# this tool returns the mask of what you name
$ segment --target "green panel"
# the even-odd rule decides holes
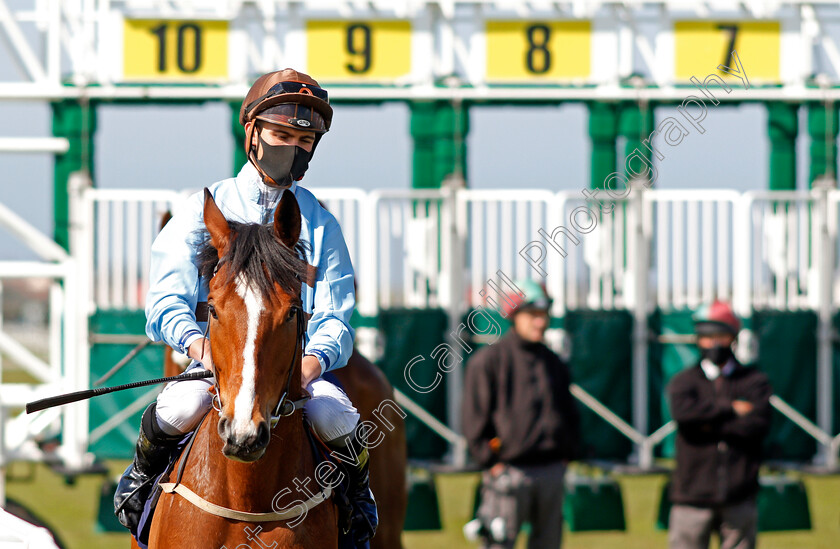
[[[774,190],[796,190],[796,138],[798,130],[798,114],[799,105],[780,102],[771,102],[767,104],[768,114],[768,136],[770,140],[770,172],[769,189]]]
[[[442,529],[437,493],[433,476],[427,472],[423,475],[413,472],[409,476],[409,482],[408,499],[404,527],[406,531],[429,530],[438,530]]]
[[[811,520],[806,489],[802,481],[782,476],[773,476],[761,478],[761,488],[758,498],[759,531],[774,531],[811,530]]]
[[[91,443],[90,450],[101,458],[111,458],[126,459],[132,457],[144,406],[138,410],[97,441]],[[150,403],[161,386],[152,386],[117,392],[94,398],[90,402],[90,413],[89,424],[92,431],[144,395],[151,392],[151,396],[147,397],[145,403]],[[149,345],[106,382],[106,387],[163,376],[163,347],[158,345]],[[127,334],[144,336],[145,316],[143,311],[99,311],[91,317],[90,329],[93,334]],[[94,344],[91,351],[91,383],[108,371],[133,349],[135,345]]]
[[[589,133],[592,146],[590,177],[590,185],[592,189],[604,188],[604,183],[611,174],[616,171],[617,107],[613,104],[598,102],[588,103],[589,109]]]
[[[569,311],[565,319],[565,327],[572,341],[572,352],[570,363],[572,380],[626,421],[632,422],[632,340],[633,318],[627,311]],[[584,406],[578,404],[581,414],[582,446],[585,458],[612,459],[625,460],[633,449],[630,441],[602,419]]]
[[[412,187],[417,188],[439,188],[446,177],[453,173],[459,173],[466,178],[466,137],[469,127],[469,120],[467,107],[463,105],[457,107],[447,101],[435,101],[431,102],[412,102],[410,129],[414,144],[413,155],[413,170]]]
[[[106,478],[103,482],[99,497],[96,520],[94,527],[96,532],[112,532],[125,533],[125,528],[119,521],[114,513],[114,495],[118,484],[109,478]]]
[[[655,526],[657,530],[668,530],[669,522],[670,511],[672,504],[669,497],[671,484],[669,480],[663,486],[660,495],[659,504],[657,510],[657,517]]]
[[[816,349],[817,315],[809,311],[793,312],[755,311],[753,317],[753,328],[758,339],[758,367],[768,375],[774,393],[811,420],[816,421]],[[765,445],[766,457],[770,459],[795,460],[810,460],[816,451],[816,442],[793,423],[779,413],[774,413],[772,428]]]
[[[642,144],[642,141],[649,139],[651,133],[654,129],[654,114],[652,106],[648,104],[644,109],[640,108],[639,103],[622,103],[619,119],[619,134],[625,138],[625,147],[620,159],[620,164],[625,176],[629,179],[630,174],[625,166],[626,158],[630,156],[636,151],[647,159],[648,164],[652,166],[650,149]],[[641,167],[633,163],[633,167],[637,172],[641,171]]]
[[[447,325],[447,316],[442,309],[390,309],[381,311],[379,317],[379,326],[384,339],[384,353],[378,364],[393,385],[437,418],[446,424],[446,376],[441,374],[440,382],[432,389],[422,393],[409,385],[405,376],[406,368],[413,360],[415,365],[411,368],[411,377],[417,387],[432,387],[438,373],[437,362],[431,355],[436,346],[444,342]],[[447,450],[447,442],[410,414],[405,420],[409,459],[440,459]],[[425,360],[415,361],[418,355]]]
[[[563,505],[564,513],[564,518],[572,532],[585,531],[626,530],[622,493],[619,484],[613,479],[609,477],[587,477],[573,476],[571,482],[567,483]]]
[[[54,217],[54,236],[57,243],[67,250],[69,245],[69,235],[68,231],[69,215],[68,181],[71,173],[82,170],[88,171],[93,179],[92,169],[94,156],[93,137],[96,127],[96,114],[95,103],[82,106],[79,102],[72,100],[52,102],[52,131],[54,136],[67,138],[69,145],[68,152],[55,154],[53,203]]]
[[[671,420],[666,390],[667,385],[672,377],[684,369],[697,364],[700,358],[696,345],[685,343],[662,343],[658,342],[651,345],[650,377],[651,381],[651,432]],[[660,335],[693,335],[694,329],[691,310],[661,311],[655,313],[651,320],[651,332]],[[671,458],[675,457],[675,435],[671,434],[657,448],[657,455]]]
[[[812,185],[815,179],[823,175],[834,177],[837,155],[838,117],[837,108],[832,105],[827,111],[824,104],[818,103],[808,104],[808,132],[810,140],[809,181]]]

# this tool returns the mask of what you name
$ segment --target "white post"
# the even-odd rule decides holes
[[[829,189],[836,187],[833,179],[821,179],[814,182],[818,198],[815,202],[817,231],[814,247],[818,252],[816,256],[818,271],[818,296],[817,377],[816,397],[817,401],[817,423],[820,429],[826,433],[832,433],[833,405],[833,300],[832,295],[836,225],[830,222],[829,209]],[[838,457],[829,446],[822,444],[817,459],[830,467],[836,467]]]
[[[70,243],[71,259],[66,262],[68,267],[65,279],[64,328],[64,381],[68,390],[80,390],[89,388],[89,346],[88,341],[89,277],[88,260],[89,254],[87,234],[92,217],[86,204],[85,190],[91,186],[90,178],[82,172],[71,173],[68,183],[70,226]],[[89,432],[88,401],[84,400],[65,407],[63,428],[63,443],[59,451],[69,469],[80,469],[89,464],[87,453]]]
[[[630,182],[631,190],[628,212],[630,217],[628,226],[631,232],[628,236],[628,241],[632,240],[634,250],[631,267],[633,275],[633,301],[632,305],[634,318],[632,367],[633,371],[633,425],[636,431],[643,435],[648,433],[648,311],[649,241],[646,229],[644,195],[647,181],[633,178]],[[652,464],[652,448],[641,444],[636,444],[635,453],[641,468],[649,468]]]
[[[465,355],[455,335],[465,310],[463,279],[466,268],[466,237],[459,233],[458,218],[458,191],[466,185],[459,174],[453,174],[444,188],[446,192],[443,202],[442,223],[440,234],[444,263],[444,267],[441,278],[447,288],[447,299],[442,305],[447,310],[449,331],[444,339],[450,347],[461,359]],[[457,433],[462,433],[461,416],[461,408],[464,386],[464,365],[463,361],[447,375],[447,411],[450,428]],[[467,461],[466,445],[462,444],[452,444],[452,462],[457,467],[463,467]]]

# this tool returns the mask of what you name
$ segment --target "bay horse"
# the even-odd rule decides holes
[[[370,449],[370,466],[371,488],[376,498],[380,522],[375,536],[370,542],[371,549],[399,549],[403,547],[401,537],[407,506],[407,488],[405,479],[407,463],[407,450],[404,417],[398,408],[382,405],[394,401],[394,391],[383,372],[355,349],[346,366],[331,373],[345,391],[361,416],[359,421],[371,421],[381,426],[386,434],[381,443]],[[164,358],[164,376],[170,376],[180,374],[188,364],[175,357],[182,357],[166,347]],[[160,228],[172,217],[165,214]],[[250,547],[259,548],[259,543],[253,540]],[[132,538],[132,548],[136,546]]]
[[[205,188],[204,219],[210,238],[207,246],[199,253],[200,273],[209,277],[209,329],[216,376],[214,405],[197,430],[179,485],[212,505],[239,513],[239,520],[219,516],[190,502],[184,492],[162,492],[151,525],[149,547],[157,549],[195,547],[214,549],[269,546],[292,549],[338,547],[337,511],[327,490],[322,490],[313,482],[305,482],[312,493],[308,498],[293,492],[300,482],[316,478],[316,464],[299,410],[304,399],[300,370],[305,319],[300,299],[301,281],[306,279],[307,266],[300,249],[301,214],[293,193],[284,193],[271,226],[241,224],[227,221]],[[310,509],[294,515],[299,506],[289,506],[302,499]],[[246,513],[261,514],[257,522],[243,522]],[[186,453],[174,465],[177,471]]]

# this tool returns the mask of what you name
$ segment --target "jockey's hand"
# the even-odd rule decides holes
[[[321,376],[321,366],[319,360],[313,355],[304,355],[302,359],[302,368],[301,385],[305,390],[309,383]]]
[[[205,369],[211,371],[215,376],[215,371],[211,355],[210,341],[205,338],[200,338],[191,343],[188,352],[188,356],[203,365]]]

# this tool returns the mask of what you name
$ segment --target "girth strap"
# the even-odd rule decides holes
[[[169,483],[160,483],[162,490],[167,493],[177,493],[198,508],[211,514],[232,520],[247,522],[271,522],[292,519],[305,514],[310,510],[330,497],[332,491],[329,486],[303,503],[304,510],[300,510],[300,505],[281,512],[274,512],[254,513],[235,510],[220,506],[207,501],[196,494],[183,484]]]

